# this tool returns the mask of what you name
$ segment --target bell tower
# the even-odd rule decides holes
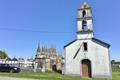
[[[78,10],[77,23],[77,39],[84,39],[93,38],[93,25],[92,12],[90,7],[85,1],[80,8]]]

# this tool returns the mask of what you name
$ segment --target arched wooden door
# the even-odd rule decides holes
[[[82,77],[91,77],[91,63],[88,59],[84,59],[83,61],[82,59]]]

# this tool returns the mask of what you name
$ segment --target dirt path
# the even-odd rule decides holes
[[[21,78],[9,77],[4,77],[0,76],[0,80],[38,80],[36,79],[31,79]]]

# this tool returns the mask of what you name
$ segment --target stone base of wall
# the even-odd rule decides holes
[[[92,78],[95,78],[108,80],[112,80],[112,76],[106,75],[93,75]],[[83,77],[79,74],[65,74],[63,75],[72,76],[80,76],[81,78]]]
[[[108,75],[94,75],[91,77],[96,78],[102,78],[108,80],[112,80],[112,76]]]

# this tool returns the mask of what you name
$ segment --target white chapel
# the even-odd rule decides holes
[[[112,79],[112,75],[110,59],[110,55],[109,51],[110,45],[100,40],[95,38],[94,36],[93,25],[93,20],[91,8],[85,1],[79,9],[78,8],[77,25],[77,39],[64,46],[64,54],[65,58],[64,73],[66,75],[74,75],[78,76],[85,77],[105,78]]]

